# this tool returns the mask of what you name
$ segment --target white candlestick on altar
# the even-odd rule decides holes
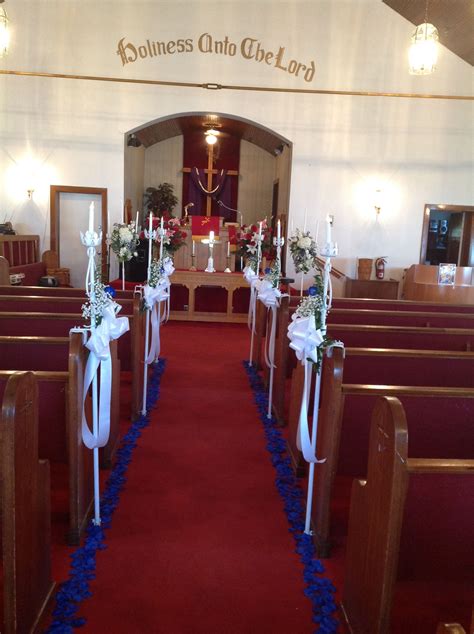
[[[231,256],[230,255],[230,243],[228,240],[227,245],[227,257]]]
[[[326,220],[326,243],[329,244],[331,243],[331,219],[329,215],[327,215]]]
[[[195,256],[195,242],[196,241],[192,240],[192,255]]]
[[[94,229],[94,203],[93,200],[90,204],[89,209],[89,222],[88,231],[93,233]]]
[[[214,241],[214,231],[211,230],[209,234],[209,241],[212,242]]]

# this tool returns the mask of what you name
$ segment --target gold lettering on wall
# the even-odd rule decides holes
[[[315,64],[314,60],[303,62],[293,58],[288,54],[285,46],[279,46],[278,49],[266,48],[258,39],[250,37],[243,38],[238,45],[227,35],[217,40],[212,34],[205,32],[198,37],[195,45],[193,38],[179,38],[175,40],[163,41],[155,41],[147,39],[145,43],[141,42],[137,44],[124,37],[119,40],[116,53],[120,58],[122,65],[132,64],[141,59],[171,56],[178,54],[205,54],[235,57],[238,51],[243,59],[256,62],[276,69],[302,79],[307,82],[313,81],[315,73]]]

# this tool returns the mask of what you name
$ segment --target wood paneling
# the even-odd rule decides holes
[[[155,187],[164,182],[168,182],[174,186],[174,193],[178,199],[178,203],[174,209],[174,213],[177,217],[181,217],[182,207],[182,188],[183,176],[182,172],[183,160],[183,136],[176,136],[162,141],[145,149],[143,192],[149,187]],[[141,209],[143,202],[141,202],[139,208]]]
[[[243,224],[252,224],[266,216],[270,218],[272,206],[272,194],[275,169],[275,158],[260,148],[242,139],[240,149],[240,170],[238,200],[239,208],[243,213]]]

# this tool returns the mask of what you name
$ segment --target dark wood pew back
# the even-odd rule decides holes
[[[59,312],[82,314],[82,306],[86,301],[85,295],[76,297],[72,296],[22,295],[4,295],[0,294],[0,311],[13,312],[21,312],[25,311],[32,312],[55,313],[61,313]],[[133,299],[117,299],[122,308],[119,315],[131,315],[133,311]]]
[[[352,490],[343,599],[344,612],[354,634],[384,634],[391,631],[433,632],[439,619],[439,609],[449,610],[451,618],[469,628],[472,605],[474,554],[472,539],[474,508],[474,460],[455,460],[412,457],[409,429],[402,404],[394,397],[384,397],[376,404],[371,425],[368,474],[366,481],[354,480]],[[398,601],[393,605],[394,596],[407,598],[405,592],[416,596],[416,612],[407,616]],[[437,612],[430,603],[437,604]],[[395,583],[399,583],[395,596]]]
[[[388,300],[365,298],[333,298],[332,308],[349,308],[374,310],[411,311],[419,312],[466,313],[474,314],[474,306],[467,304],[454,304],[427,302],[419,302],[411,300]]]
[[[38,393],[35,376],[31,373],[16,373],[10,377],[4,391],[0,424],[1,504],[3,615],[2,631],[7,634],[32,631],[38,623],[54,586],[51,576],[50,538],[50,478],[48,462],[39,460],[38,453]]]
[[[328,315],[328,324],[339,323],[347,324],[376,325],[388,325],[422,327],[444,327],[474,329],[474,314],[466,313],[454,313],[407,311],[380,310],[332,308]]]
[[[78,543],[81,534],[88,520],[93,500],[92,463],[92,453],[82,444],[82,404],[84,372],[88,353],[82,344],[82,334],[72,332],[68,358],[68,370],[55,372],[41,371],[33,372],[37,379],[39,392],[39,442],[40,456],[50,460],[54,477],[53,482],[56,489],[64,489],[65,476],[68,482],[66,486],[68,501],[67,513],[68,517],[67,539],[69,543]],[[7,380],[14,374],[13,370],[1,370],[0,375],[0,395],[5,387]],[[111,444],[116,444],[118,439],[112,437]]]

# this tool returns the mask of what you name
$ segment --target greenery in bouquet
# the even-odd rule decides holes
[[[187,233],[181,229],[182,221],[176,218],[170,218],[163,221],[163,226],[165,233],[163,241],[163,257],[169,256],[172,257],[176,251],[184,245],[187,235]],[[160,242],[159,230],[161,221],[157,219],[156,228],[154,223],[154,227],[157,231],[156,236],[156,241],[159,246]]]
[[[267,267],[264,272],[264,279],[270,282],[275,289],[279,286],[280,278],[281,271],[277,261],[275,261],[273,267]]]
[[[130,222],[128,225],[126,224],[115,223],[110,237],[110,245],[120,263],[126,262],[137,256],[138,236],[136,229],[135,222]]]
[[[252,264],[257,262],[257,249],[259,234],[259,223],[251,225],[243,225],[237,239],[237,256],[242,257]],[[262,224],[261,256],[270,259],[274,259],[275,255],[275,249],[272,243],[272,234],[271,229],[267,224],[265,219]]]
[[[163,269],[161,261],[154,259],[151,261],[150,272],[148,283],[150,287],[156,288],[163,274]]]
[[[91,325],[94,320],[95,326],[99,326],[102,320],[104,311],[114,300],[115,291],[113,288],[102,283],[101,278],[101,272],[99,266],[95,272],[94,293],[93,297],[89,296],[85,304],[82,305],[82,315],[84,319],[90,322]]]
[[[323,325],[322,320],[322,313],[324,300],[323,293],[324,286],[321,273],[318,271],[315,277],[315,284],[308,288],[308,295],[302,299],[295,312],[295,316],[300,317],[309,317],[314,314],[316,330],[321,330]],[[325,331],[321,333],[324,341],[317,347],[317,362],[314,366],[315,370],[319,373],[324,352],[323,351],[334,344],[334,340],[328,337]]]
[[[290,253],[292,257],[296,273],[307,273],[316,266],[317,248],[316,242],[311,236],[309,231],[302,231],[297,228],[294,235],[289,238],[289,245]]]

